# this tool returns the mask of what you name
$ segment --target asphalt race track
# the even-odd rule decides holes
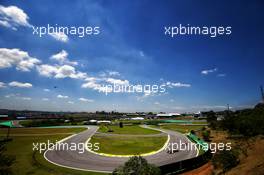
[[[98,155],[90,152],[86,150],[84,153],[78,153],[78,151],[64,150],[49,150],[44,153],[44,157],[50,162],[59,166],[75,169],[82,170],[100,172],[104,172],[108,173],[113,171],[117,167],[121,165],[129,159],[126,157],[110,157]],[[186,159],[192,158],[197,156],[197,150],[192,150],[180,151],[173,154],[169,154],[166,149],[152,155],[147,156],[143,157],[146,158],[148,162],[159,166],[175,162]],[[63,143],[67,142],[68,143],[84,143],[97,131],[98,127],[96,126],[89,126],[88,125],[89,129],[71,137],[68,139],[63,141]],[[161,130],[170,135],[170,143],[179,143],[180,141],[186,143],[191,143],[183,134],[177,132],[166,130]]]

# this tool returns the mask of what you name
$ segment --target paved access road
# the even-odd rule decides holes
[[[90,171],[101,172],[112,172],[116,168],[125,162],[130,158],[124,157],[108,157],[95,154],[85,150],[85,153],[78,153],[78,151],[64,150],[65,151],[59,150],[55,150],[51,151],[46,151],[44,155],[47,160],[59,166],[68,167],[68,168],[84,170]],[[144,157],[148,162],[159,166],[195,157],[197,154],[197,150],[180,151],[173,154],[168,154],[166,149],[155,154]],[[73,136],[68,139],[63,141],[63,143],[84,143],[97,131],[98,127],[96,126],[89,126],[88,125],[89,129]],[[169,135],[170,135],[170,143],[179,143],[180,141],[186,143],[191,143],[183,134],[176,132],[168,130],[161,130]]]

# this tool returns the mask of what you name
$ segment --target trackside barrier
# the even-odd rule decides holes
[[[208,144],[204,141],[195,135],[191,133],[189,133],[188,132],[187,137],[195,142],[195,143],[199,145],[203,148],[208,148]]]
[[[159,167],[161,171],[161,174],[169,175],[172,174],[178,174],[183,173],[183,172],[192,170],[201,166],[208,162],[211,159],[212,155],[212,154],[210,150],[208,150],[203,154],[198,156],[190,159],[188,159],[181,161],[170,164],[164,165]]]

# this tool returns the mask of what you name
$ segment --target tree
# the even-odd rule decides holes
[[[210,127],[214,129],[216,128],[217,124],[217,118],[215,112],[211,111],[210,110],[207,114],[207,122],[208,122]]]
[[[253,109],[246,109],[238,111],[234,113],[229,112],[225,112],[224,119],[221,123],[222,128],[227,130],[232,134],[241,134],[248,137],[264,134],[264,126],[263,128],[264,122],[264,105],[259,104]]]
[[[238,152],[237,152],[233,150],[224,150],[222,151],[218,151],[213,157],[212,162],[215,168],[220,168],[222,169],[224,173],[234,167],[239,163],[238,154],[239,156]]]
[[[210,141],[210,131],[208,130],[204,130],[202,133],[202,134],[204,141]]]
[[[143,158],[140,156],[133,156],[135,157],[131,157],[123,166],[119,166],[121,167],[115,169],[112,174],[115,175],[159,175],[160,173],[160,169],[155,166],[156,165],[148,164],[147,160]]]
[[[14,156],[6,155],[5,153],[6,149],[5,146],[7,142],[8,141],[2,140],[0,142],[0,174],[7,175],[12,174],[12,172],[11,167],[15,160],[15,157]]]
[[[191,130],[190,133],[195,135],[196,134],[194,130]]]
[[[122,128],[123,128],[123,122],[119,122],[119,127]]]

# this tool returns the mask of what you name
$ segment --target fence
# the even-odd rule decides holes
[[[199,167],[206,163],[211,159],[212,155],[211,151],[209,150],[208,149],[205,153],[194,158],[188,159],[181,161],[170,164],[167,164],[159,167],[161,171],[162,174],[177,174],[194,169]]]

